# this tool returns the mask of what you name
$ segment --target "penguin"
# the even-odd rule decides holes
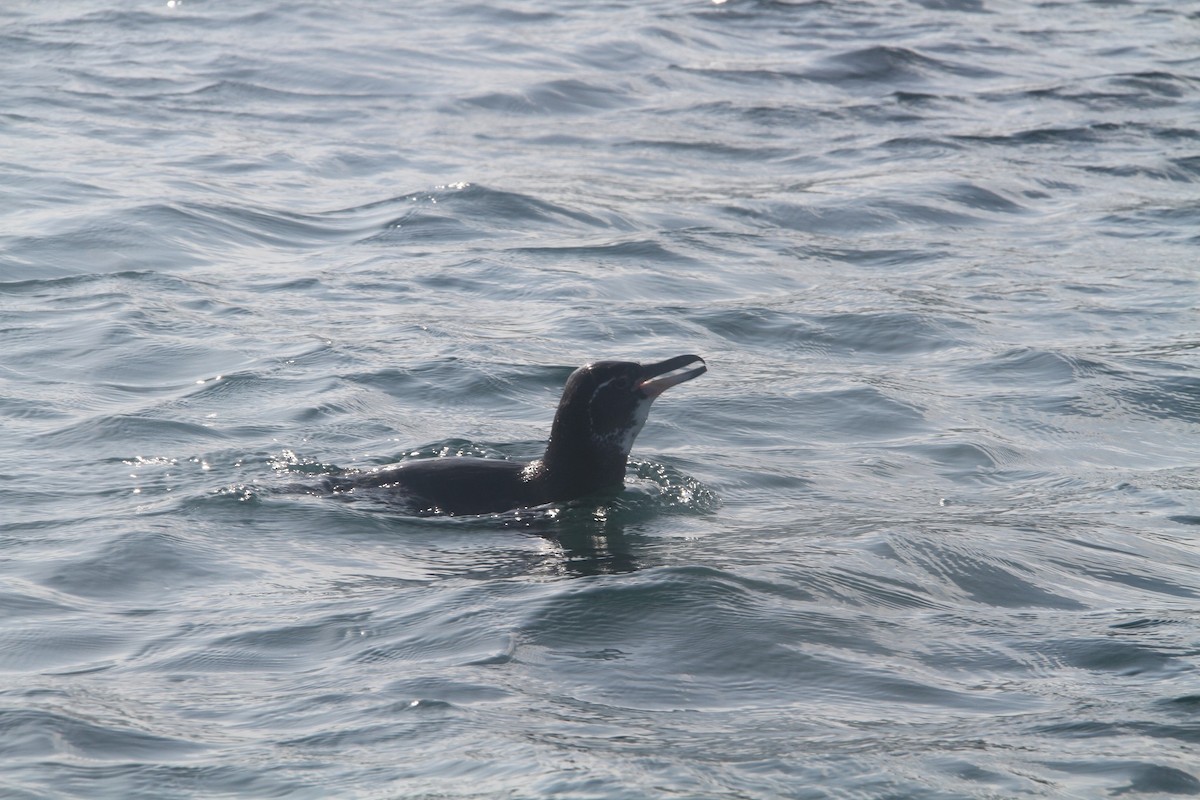
[[[389,500],[421,514],[481,515],[568,501],[623,486],[628,455],[648,416],[652,402],[668,388],[693,379],[707,371],[704,359],[690,353],[650,364],[608,360],[589,363],[574,371],[567,381],[554,418],[547,446],[540,458],[530,461],[469,457],[415,459],[357,475],[327,477],[323,488],[335,494],[367,489],[382,491]]]

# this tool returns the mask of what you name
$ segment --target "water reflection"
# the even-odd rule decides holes
[[[553,538],[561,547],[564,559],[562,566],[570,574],[579,577],[602,574],[628,573],[639,569],[639,564],[634,545],[626,534],[624,521],[618,518],[593,518],[592,522],[562,525],[557,531],[543,533]]]
[[[493,563],[484,571],[492,577],[513,572],[514,563],[524,564],[520,571],[541,572],[578,577],[632,572],[641,568],[645,545],[632,530],[667,513],[706,513],[717,506],[716,494],[691,477],[671,467],[652,462],[632,461],[627,485],[621,490],[563,504],[514,510],[499,514],[455,517],[437,514],[417,513],[383,489],[362,488],[340,493],[319,485],[293,483],[274,489],[259,489],[261,495],[299,495],[336,501],[335,506],[352,512],[339,527],[355,527],[350,520],[364,515],[377,521],[386,515],[389,530],[401,529],[415,535],[428,534],[432,529],[457,531],[480,537],[505,529],[524,531],[542,538],[549,545],[532,557],[525,551],[513,559],[501,558],[506,564]],[[441,547],[442,559],[454,560],[445,547]],[[480,568],[473,558],[472,574]],[[461,563],[451,569],[456,573],[463,567]],[[475,545],[467,550],[478,555]]]

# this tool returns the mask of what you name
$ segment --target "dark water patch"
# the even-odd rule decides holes
[[[332,223],[337,217],[301,214],[284,210],[264,210],[226,205],[187,204],[179,206],[153,206],[139,210],[133,217],[156,229],[184,232],[183,239],[204,242],[218,241],[226,244],[243,246],[267,244],[274,247],[293,248],[307,248],[329,243],[339,239],[361,235],[363,228],[351,226],[347,228]]]
[[[1174,158],[1163,162],[1156,160],[1153,165],[1136,164],[1106,165],[1088,165],[1083,168],[1088,171],[1119,178],[1145,178],[1186,183],[1195,183],[1200,175],[1200,157],[1189,157]]]
[[[1200,741],[1200,725],[1176,725],[1160,721],[1155,721],[1130,719],[1115,722],[1086,720],[1046,725],[1038,729],[1038,733],[1071,739],[1107,739],[1128,735],[1144,736],[1151,739],[1174,740],[1190,746]]]
[[[5,281],[37,281],[98,273],[141,271],[156,271],[164,267],[179,268],[194,267],[204,262],[198,255],[179,252],[167,245],[161,231],[149,233],[126,221],[101,218],[90,223],[72,226],[70,231],[34,237],[20,237],[10,240],[3,268]],[[169,259],[163,255],[167,252],[174,253]]]
[[[1157,125],[1148,129],[1149,134],[1158,140],[1170,143],[1180,143],[1193,142],[1200,139],[1200,128],[1188,127],[1180,127],[1168,125]]]
[[[162,597],[163,592],[176,593],[195,586],[206,586],[229,577],[229,571],[214,552],[174,534],[158,532],[129,534],[104,542],[93,555],[61,561],[50,570],[42,582],[58,591],[81,597],[119,601]]]
[[[389,694],[424,702],[463,706],[502,702],[513,698],[515,693],[510,689],[481,682],[475,683],[458,680],[445,676],[433,675],[398,678],[386,687]]]
[[[524,247],[504,253],[498,260],[474,258],[413,277],[413,289],[417,292],[428,292],[440,297],[460,296],[477,298],[480,304],[479,313],[482,318],[485,314],[492,330],[481,329],[478,334],[483,338],[503,338],[503,327],[521,328],[527,324],[525,319],[512,317],[506,303],[531,303],[553,299],[573,298],[593,293],[571,279],[581,268],[573,265],[563,270],[560,276],[543,273],[546,279],[541,283],[534,285],[522,278],[537,271],[517,262],[524,262]],[[435,331],[435,325],[426,325],[422,331]],[[552,253],[557,248],[545,248]]]
[[[1113,759],[1103,762],[1092,760],[1073,761],[1049,760],[1042,763],[1049,768],[1079,776],[1100,776],[1104,778],[1111,796],[1124,796],[1129,794],[1156,793],[1178,795],[1189,795],[1200,794],[1200,781],[1190,773],[1175,767],[1157,764],[1152,762],[1121,759]],[[1114,788],[1112,784],[1121,781],[1129,781],[1124,785]]]
[[[96,416],[67,426],[48,431],[43,434],[45,442],[63,448],[90,448],[110,441],[137,441],[147,446],[152,444],[161,447],[193,446],[200,442],[214,442],[226,440],[231,434],[209,424],[169,419],[163,419],[152,416],[117,414]]]
[[[24,674],[32,671],[67,675],[109,669],[127,655],[135,638],[128,631],[113,631],[110,625],[101,631],[78,619],[64,620],[60,618],[35,625],[9,625],[0,638],[6,655],[0,656],[0,673]]]
[[[43,401],[28,396],[20,397],[13,397],[0,397],[0,415],[16,424],[25,424],[31,429],[41,429],[43,422],[60,422],[64,423],[74,418],[73,410],[51,406]]]
[[[699,262],[679,252],[674,251],[658,241],[645,239],[612,242],[594,245],[548,246],[528,246],[519,248],[517,252],[557,259],[575,259],[596,262],[612,262],[643,267],[648,263],[661,263],[700,266]]]
[[[481,109],[493,112],[534,116],[551,116],[594,113],[600,111],[628,107],[632,102],[625,91],[578,79],[561,79],[534,84],[519,92],[493,92],[467,97],[457,101],[453,109],[448,109],[451,113],[470,114],[472,109]]]
[[[805,204],[782,201],[727,206],[721,210],[732,217],[743,220],[757,228],[775,230],[782,228],[819,236],[852,236],[890,232],[913,226],[975,227],[984,224],[986,219],[974,213],[975,209],[960,202],[961,197],[951,197],[949,205],[937,192],[933,192],[932,203],[917,202],[913,195],[888,192],[884,195],[844,202],[829,202],[815,196],[812,203]]]
[[[1132,415],[1163,420],[1176,420],[1186,423],[1200,423],[1200,378],[1189,375],[1173,375],[1154,374],[1143,376],[1126,375],[1127,379],[1116,386],[1113,391],[1123,410]]]
[[[887,140],[879,145],[882,151],[875,160],[883,162],[893,161],[898,157],[925,159],[936,157],[944,157],[964,148],[957,143],[937,137],[913,136],[902,136]]]
[[[1157,701],[1156,705],[1172,713],[1187,715],[1200,710],[1200,694],[1187,694],[1164,699]]]
[[[94,28],[102,33],[114,27],[162,34],[164,27],[178,26],[187,31],[193,27],[220,28],[228,24],[248,26],[271,23],[277,18],[271,10],[258,10],[244,12],[239,9],[222,9],[228,12],[217,15],[190,13],[185,10],[153,12],[129,9],[101,9],[55,19],[42,19],[34,23],[37,29],[61,33],[65,35],[79,36],[80,30],[89,31]]]
[[[939,189],[938,196],[944,197],[969,208],[995,213],[1008,214],[1021,213],[1028,210],[1025,206],[1011,198],[980,185],[967,182],[958,182]]]
[[[443,213],[423,210],[411,212],[389,223],[386,232],[375,234],[364,240],[376,243],[422,242],[428,240],[440,242],[463,242],[479,239],[486,235],[484,231],[478,230],[447,212]]]
[[[951,541],[939,542],[925,536],[904,540],[893,537],[888,544],[892,555],[905,563],[928,573],[941,583],[952,584],[967,598],[984,606],[1002,608],[1041,608],[1081,610],[1086,606],[1073,598],[1038,585],[1038,578],[1030,568],[1014,558],[996,556],[969,544],[970,531],[958,532],[962,543]]]
[[[209,83],[202,77],[181,74],[141,73],[136,67],[105,72],[67,67],[62,73],[70,77],[69,90],[88,101],[93,100],[98,102],[107,101],[114,106],[120,106],[123,99],[150,102],[180,94],[188,94],[200,90]],[[148,115],[162,119],[156,110],[148,110]]]
[[[49,761],[53,766],[53,774],[47,777],[44,767],[23,769],[18,772],[30,786],[40,787],[34,796],[42,800],[47,796],[96,797],[98,790],[120,797],[153,797],[157,800],[183,800],[200,795],[227,795],[295,798],[299,800],[320,800],[325,790],[314,789],[296,767],[282,765],[264,769],[260,766],[176,763],[183,759],[168,759],[162,764],[142,759],[123,763],[82,764],[66,760]]]
[[[59,710],[9,710],[0,722],[0,729],[7,746],[0,749],[0,756],[16,760],[60,758],[84,759],[102,761],[170,762],[194,758],[206,749],[204,745],[186,740],[153,734],[115,721],[86,719]]]
[[[915,706],[975,708],[980,710],[1005,704],[984,696],[962,697],[956,691],[930,685],[895,669],[876,670],[857,661],[853,653],[870,653],[879,658],[895,651],[886,627],[834,612],[780,608],[761,589],[743,594],[735,577],[693,567],[644,570],[636,581],[614,577],[559,596],[527,622],[522,631],[529,644],[555,651],[554,668],[572,673],[589,670],[606,643],[620,637],[622,658],[604,659],[610,671],[620,676],[623,689],[619,694],[604,687],[579,688],[577,697],[627,708],[750,709],[763,702],[792,702],[815,693],[843,697],[853,704],[885,702]],[[671,651],[671,673],[688,678],[654,694],[648,693],[644,663],[655,661],[655,653],[665,647]],[[709,637],[735,637],[740,646],[719,652],[678,625],[692,607],[703,608]],[[748,627],[742,621],[745,615],[759,616],[758,606],[769,603],[771,624]],[[852,675],[837,674],[848,667]]]
[[[905,47],[875,45],[869,47],[851,50],[824,57],[818,62],[817,66],[806,71],[805,75],[811,79],[842,85],[855,82],[876,83],[892,86],[923,82],[931,76],[946,75],[978,79],[997,76],[996,72],[978,65],[935,58]]]
[[[982,0],[915,0],[916,4],[928,10],[965,12],[970,13],[986,13],[988,9]]]
[[[159,341],[150,344],[144,341],[145,331],[128,330],[121,333],[121,352],[108,349],[118,343],[109,342],[104,349],[80,354],[79,359],[90,359],[93,379],[107,388],[135,394],[141,390],[177,390],[189,384],[202,384],[208,379],[244,362],[244,356],[238,352],[162,336]],[[131,351],[135,340],[139,340],[136,354]]]
[[[457,600],[444,596],[445,606],[407,609],[399,616],[381,622],[373,642],[360,646],[346,657],[356,664],[387,664],[398,670],[406,664],[419,665],[438,663],[446,667],[466,665],[497,665],[507,663],[511,658],[513,643],[509,631],[494,629],[488,624],[491,614],[474,603],[475,593],[468,589],[457,592]]]
[[[160,292],[169,297],[182,294],[194,296],[206,288],[206,284],[155,270],[129,270],[113,272],[82,272],[77,274],[26,279],[0,280],[0,293],[17,295],[41,300],[57,308],[67,308],[92,304],[102,301],[120,301],[138,293],[129,286],[140,287],[141,292]]]
[[[365,411],[369,401],[350,392],[330,379],[325,379],[321,392],[307,403],[297,404],[294,398],[298,387],[307,383],[308,379],[297,375],[290,376],[281,370],[267,369],[208,375],[175,392],[170,400],[158,404],[146,414],[188,420],[211,418],[216,421],[201,423],[206,427],[228,432],[232,423],[245,422],[259,428],[262,433],[272,430],[284,431],[288,425],[301,425],[325,418],[337,418],[351,411]]]
[[[960,369],[966,379],[973,383],[983,383],[987,385],[1006,384],[1015,387],[1032,385],[1043,387],[1074,385],[1080,376],[1081,370],[1080,360],[1076,357],[1061,353],[1020,347],[995,355],[983,362],[966,366]]]
[[[234,676],[240,674],[267,673],[304,670],[309,658],[307,653],[278,652],[257,647],[233,646],[208,644],[202,649],[157,660],[154,664],[155,672],[191,677],[205,675],[215,675]]]
[[[34,594],[27,593],[31,587],[22,587],[25,591],[0,591],[0,609],[7,618],[14,619],[33,617],[55,616],[69,613],[76,610],[59,600],[35,596]]]
[[[635,620],[646,615],[671,615],[681,609],[699,606],[706,607],[713,618],[729,616],[736,618],[750,613],[749,604],[757,602],[756,592],[749,591],[739,577],[712,568],[694,567],[676,567],[647,571],[639,581],[615,583],[611,580],[598,580],[574,587],[547,599],[530,612],[522,631],[533,643],[558,649],[594,639],[600,641],[617,632],[628,630]],[[643,627],[638,639],[653,638],[664,633]],[[673,638],[686,634],[680,630]]]
[[[850,247],[807,246],[797,251],[804,257],[849,264],[862,267],[879,268],[905,268],[940,261],[950,257],[950,253],[944,250],[899,248],[893,249],[862,249]]]
[[[1182,624],[1184,621],[1180,619],[1164,618],[1145,618],[1143,617],[1124,622],[1111,624],[1110,628],[1114,630],[1125,631],[1133,631],[1151,629],[1156,629],[1165,626]]]
[[[475,185],[462,184],[441,188],[428,194],[409,195],[386,202],[387,206],[407,206],[402,215],[385,223],[383,232],[374,234],[365,240],[378,243],[401,242],[410,239],[423,239],[455,241],[475,239],[492,233],[507,238],[517,235],[528,236],[566,230],[628,228],[628,224],[615,215],[599,216],[525,195]],[[370,210],[375,211],[379,204],[373,204]]]
[[[760,22],[770,27],[785,22],[797,25],[819,19],[824,15],[838,9],[838,4],[829,0],[751,0],[750,2],[728,5],[723,4],[712,4],[720,7],[703,6],[690,13],[695,15],[726,23],[730,21],[737,22]],[[868,21],[865,27],[872,27]]]
[[[189,118],[204,129],[228,121],[242,125],[258,123],[279,127],[365,120],[368,116],[361,108],[362,104],[378,102],[378,95],[364,86],[365,80],[353,85],[309,86],[300,91],[295,84],[285,83],[277,87],[269,85],[269,78],[259,74],[248,74],[218,80],[196,87],[152,97],[155,108],[177,120]],[[348,104],[343,101],[347,94],[358,94],[358,104]],[[150,139],[139,131],[133,143]],[[296,66],[283,62],[275,68],[281,70]],[[108,106],[96,109],[97,113],[111,110],[111,99]],[[140,98],[132,97],[128,102],[141,103]],[[187,129],[183,129],[176,135],[183,136]],[[122,140],[118,137],[112,140],[118,144]]]
[[[498,7],[493,5],[477,4],[468,3],[457,7],[454,13],[478,16],[490,24],[498,24],[541,25],[554,22],[563,19],[563,15],[553,11],[531,11],[513,8]]]
[[[739,68],[700,67],[674,64],[668,68],[689,75],[716,79],[720,81],[751,87],[782,83],[814,83],[815,81],[804,73],[793,69]]]
[[[1135,643],[1106,639],[1078,639],[1048,643],[1039,651],[1043,657],[1048,657],[1073,668],[1131,676],[1145,674],[1167,676],[1186,668],[1179,660],[1149,647],[1144,647]]]
[[[516,220],[572,228],[604,228],[619,227],[632,230],[632,225],[611,212],[600,214],[548,201],[531,195],[495,189],[474,184],[442,188],[427,197],[464,210],[463,216]]]
[[[548,367],[537,369],[512,365],[498,365],[485,362],[467,363],[456,357],[432,362],[415,363],[410,366],[381,368],[366,372],[352,372],[339,376],[349,382],[381,391],[399,399],[416,395],[428,398],[430,403],[439,407],[477,405],[481,397],[496,398],[498,405],[510,398],[531,399],[522,392],[535,387],[540,390],[549,391],[561,386],[570,370]]]
[[[815,234],[859,234],[894,229],[898,223],[894,216],[886,211],[859,204],[832,206],[816,204],[810,205],[778,201],[767,203],[729,205],[722,210],[727,214],[762,230],[776,230],[780,227],[801,232]]]
[[[1183,99],[1200,88],[1200,78],[1164,71],[1147,71],[1145,72],[1124,74],[1111,76],[1107,80],[1114,85],[1131,88],[1136,96],[1154,95],[1172,99]]]
[[[1167,577],[1154,574],[1148,566],[1131,566],[1126,558],[1121,564],[1108,565],[1058,561],[1062,567],[1073,572],[1084,574],[1095,580],[1133,588],[1146,593],[1186,598],[1195,598],[1199,593],[1193,588],[1172,580]]]
[[[1089,88],[1085,85],[1074,84],[1029,90],[1029,94],[1041,100],[1052,100],[1083,107],[1092,110],[1113,110],[1169,108],[1178,104],[1176,99],[1167,94],[1139,91],[1124,91],[1131,85],[1118,79],[1104,81],[1099,88]]]
[[[1142,178],[1189,183],[1195,182],[1197,171],[1194,166],[1183,159],[1182,169],[1170,164],[1164,165],[1148,165],[1128,164],[1113,166],[1084,166],[1084,170],[1118,178]]]
[[[711,158],[732,161],[748,160],[755,161],[770,161],[787,156],[792,151],[782,148],[774,149],[761,146],[743,147],[709,141],[681,141],[677,139],[667,140],[637,140],[621,143],[618,149],[649,153],[652,159],[656,151],[668,151],[673,155],[693,155],[702,158]]]
[[[956,135],[955,139],[963,142],[969,147],[974,144],[987,144],[1016,147],[1024,147],[1044,145],[1083,145],[1096,143],[1106,134],[1118,128],[1113,125],[1097,125],[1097,126],[1051,127],[1029,129],[1015,132],[1011,134],[989,135]]]
[[[405,731],[401,721],[410,716],[419,717],[419,723],[412,719],[409,724],[420,725],[420,733],[428,735],[435,729],[443,735],[451,735],[456,727],[444,724],[462,717],[462,713],[450,704],[433,701],[415,700],[396,704],[392,710],[394,716],[387,721],[372,725],[362,725],[349,729],[316,731],[308,734],[284,738],[278,743],[281,747],[308,752],[340,752],[348,748],[359,748],[383,745],[390,746],[407,743],[413,732]]]
[[[855,352],[883,355],[925,353],[962,345],[974,331],[975,327],[959,319],[943,315],[874,312],[872,313],[836,314],[813,317],[813,321],[819,326],[819,339],[830,347]]]
[[[71,176],[53,174],[38,168],[18,164],[0,163],[0,196],[17,207],[26,209],[47,208],[62,206],[73,206],[83,201],[113,200],[120,196],[111,189]],[[21,232],[21,227],[14,226],[7,231],[7,237]]]
[[[315,90],[311,85],[301,88],[293,84],[286,88],[240,80],[219,80],[201,86],[170,92],[155,93],[152,97],[164,96],[188,100],[197,100],[207,106],[253,107],[257,108],[292,104],[298,101],[342,100],[349,96],[362,100],[372,99],[378,97],[375,93],[362,90],[371,83],[359,84],[355,93],[344,87],[340,93],[325,93]],[[342,106],[339,110],[344,114],[351,113]]]
[[[945,105],[956,105],[961,102],[961,98],[926,92],[899,90],[891,94],[896,103],[904,106],[919,107],[937,107]]]
[[[1022,452],[1012,447],[996,442],[964,441],[942,441],[905,445],[901,449],[919,459],[932,464],[938,473],[959,481],[984,478],[1004,466],[1021,462]]]
[[[1200,224],[1200,205],[1190,204],[1140,208],[1106,215],[1098,221],[1104,226],[1100,230],[1107,235],[1125,238],[1163,238],[1176,241],[1191,243],[1200,239],[1193,232]]]
[[[238,660],[240,653],[248,660],[257,662],[261,659],[292,659],[300,665],[314,649],[329,654],[354,651],[359,647],[364,633],[372,627],[370,613],[362,612],[322,617],[300,625],[276,625],[246,629],[230,635],[214,638],[204,643],[204,654],[195,658],[206,660],[218,653],[224,653],[231,663]]]
[[[818,570],[792,570],[795,574],[792,578],[801,586],[811,587],[811,599],[826,602],[832,600],[838,603],[864,608],[920,610],[929,610],[945,608],[944,602],[937,600],[932,590],[911,580],[882,575],[849,567],[835,567]],[[856,643],[849,637],[843,644],[851,648]]]
[[[923,410],[907,402],[893,398],[873,387],[858,386],[851,388],[819,392],[809,391],[796,398],[794,405],[795,424],[804,441],[847,442],[886,441],[907,436],[925,429]]]
[[[693,314],[692,319],[723,338],[741,345],[758,344],[772,348],[785,346],[789,349],[827,354],[891,356],[901,354],[927,353],[957,346],[973,331],[973,326],[947,315],[885,312],[844,313],[819,315],[781,308],[758,306],[747,306],[738,308],[715,309],[703,315]]]
[[[110,473],[81,474],[78,464],[60,462],[56,469],[45,465],[38,471],[26,467],[13,474],[7,481],[5,497],[12,505],[6,519],[6,544],[16,555],[28,548],[36,549],[35,545],[49,535],[48,530],[65,524],[53,509],[68,497],[76,504],[77,514],[71,521],[71,526],[78,525],[77,531],[108,530],[106,520],[111,519],[114,510],[128,510],[128,495],[133,487],[121,486],[122,479]],[[80,474],[92,479],[81,482]]]
[[[685,110],[689,114],[700,114],[707,118],[715,117],[735,123],[748,123],[761,130],[787,132],[815,127],[823,121],[836,121],[845,116],[839,111],[792,105],[773,105],[754,102],[752,98],[741,100],[708,100]],[[776,154],[779,148],[760,142],[758,148],[745,145],[733,149],[732,156],[748,160],[753,159],[755,150],[768,154]],[[665,149],[669,149],[671,140],[652,140]],[[822,157],[816,153],[807,153],[805,157],[814,162]],[[719,140],[714,138],[709,145],[715,148],[719,146]]]
[[[1135,770],[1129,785],[1113,791],[1114,796],[1132,793],[1165,793],[1179,795],[1200,795],[1200,779],[1193,773],[1173,767],[1154,764],[1140,764]]]

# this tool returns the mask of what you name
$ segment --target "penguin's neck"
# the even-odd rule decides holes
[[[618,488],[623,485],[628,453],[622,446],[623,442],[613,442],[594,438],[589,431],[575,429],[556,418],[547,447],[540,462],[541,479],[549,486],[555,500],[568,500],[594,493],[606,488]]]

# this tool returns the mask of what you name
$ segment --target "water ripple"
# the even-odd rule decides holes
[[[987,0],[650,2],[547,9],[479,4],[264,3],[247,8],[184,1],[135,8],[13,3],[0,10],[5,79],[0,85],[0,448],[0,574],[0,746],[5,797],[768,797],[1042,797],[1196,793],[1197,530],[1196,141],[1195,15],[1172,2],[1007,4]],[[324,476],[414,458],[469,454],[524,460],[540,453],[563,380],[579,364],[602,357],[645,359],[699,351],[710,373],[655,406],[618,494],[470,519],[413,518],[377,498],[334,498],[310,491]]]

